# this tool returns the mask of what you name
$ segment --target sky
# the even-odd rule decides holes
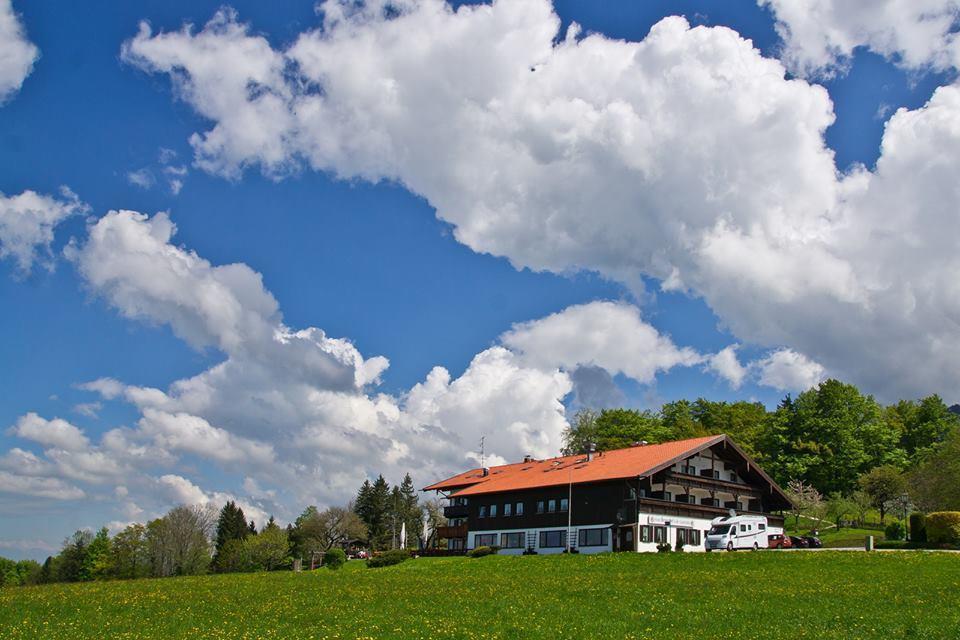
[[[757,2],[609,2],[526,0],[449,4],[439,0],[127,3],[0,0],[0,433],[0,556],[44,558],[75,528],[120,527],[159,516],[175,504],[238,501],[251,518],[290,521],[306,506],[344,504],[364,480],[380,473],[394,483],[410,472],[419,486],[478,464],[481,450],[488,464],[558,454],[563,430],[577,409],[622,406],[653,410],[676,398],[760,401],[769,407],[832,376],[851,382],[885,402],[937,393],[956,403],[960,356],[960,190],[955,177],[960,155],[960,4],[955,0],[761,0]]]

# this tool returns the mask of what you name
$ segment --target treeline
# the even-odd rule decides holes
[[[401,547],[401,531],[406,533],[405,548],[417,548],[421,543],[425,513],[439,523],[438,510],[435,505],[421,505],[411,477],[407,474],[400,485],[390,486],[381,475],[372,483],[366,480],[359,490],[356,502],[321,510],[314,506],[307,507],[293,522],[282,528],[272,516],[260,530],[234,501],[227,502],[219,511],[211,505],[177,506],[161,517],[144,524],[131,524],[113,536],[104,527],[95,533],[79,530],[65,541],[59,554],[47,558],[43,565],[32,560],[16,561],[0,558],[0,586],[18,586],[56,582],[74,582],[235,572],[267,571],[291,568],[295,559],[302,561],[304,568],[315,568],[328,551],[353,545],[378,551]]]
[[[787,395],[772,412],[759,403],[680,400],[666,404],[658,412],[623,409],[583,410],[576,415],[565,435],[565,453],[582,452],[590,441],[601,450],[625,447],[637,441],[657,442],[725,433],[743,447],[780,485],[813,490],[822,497],[853,499],[875,503],[882,512],[907,493],[915,506],[926,511],[960,509],[960,418],[935,394],[919,400],[903,400],[885,407],[852,385],[831,379],[795,397]],[[868,491],[886,498],[871,498]]]

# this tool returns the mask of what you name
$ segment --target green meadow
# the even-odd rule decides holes
[[[393,567],[368,570],[362,562],[352,560],[341,571],[284,572],[51,585],[0,590],[0,637],[5,639],[198,638],[626,638],[825,639],[960,638],[960,554],[917,552],[770,552],[701,554],[641,554],[415,559]]]

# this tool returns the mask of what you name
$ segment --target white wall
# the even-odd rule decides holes
[[[707,519],[675,516],[668,516],[641,512],[638,516],[638,526],[667,526],[667,540],[674,549],[677,541],[677,527],[700,530],[700,544],[696,546],[687,544],[682,548],[686,552],[700,552],[705,551],[705,536],[711,525],[711,520]],[[645,552],[657,552],[657,542],[642,543],[638,532],[638,551]],[[669,522],[669,527],[665,524]]]

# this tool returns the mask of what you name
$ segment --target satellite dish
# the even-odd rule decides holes
[[[731,508],[732,509],[729,509],[728,513],[731,518],[736,516],[736,512],[735,509]]]

